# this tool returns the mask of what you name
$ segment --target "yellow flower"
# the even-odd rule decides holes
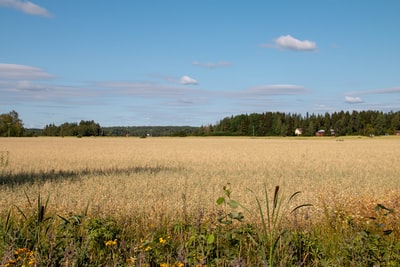
[[[164,244],[168,241],[166,240],[161,237],[160,236],[159,241],[161,244]]]
[[[4,266],[6,267],[11,266],[15,266],[16,262],[15,260],[9,260]]]
[[[19,248],[13,253],[16,255],[18,255],[24,253],[29,253],[30,252],[29,249],[25,248]]]
[[[113,240],[109,240],[105,242],[105,245],[108,246],[113,246],[117,245],[117,239]]]
[[[148,245],[145,249],[145,251],[147,251],[151,250],[151,247],[149,246]]]

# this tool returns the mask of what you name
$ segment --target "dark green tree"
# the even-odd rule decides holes
[[[18,137],[23,136],[24,132],[23,122],[22,121],[19,117],[18,113],[14,110],[6,114],[1,114],[0,117],[0,136],[14,136]]]
[[[100,133],[100,125],[92,120],[90,121],[85,121],[81,120],[78,127],[78,131],[79,135],[84,136],[98,136]]]
[[[385,133],[385,118],[382,112],[379,112],[374,121],[373,124],[375,131],[375,135],[384,135]]]
[[[60,132],[60,130],[58,126],[57,126],[53,123],[54,124],[49,124],[44,127],[43,131],[43,135],[46,136],[59,136]]]
[[[396,112],[393,116],[391,120],[391,124],[390,126],[393,132],[395,132],[399,130],[400,130],[400,112]]]

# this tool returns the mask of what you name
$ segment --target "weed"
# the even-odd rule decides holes
[[[232,224],[235,220],[241,222],[244,218],[244,216],[242,212],[235,212],[236,209],[240,206],[244,208],[239,202],[231,198],[231,194],[232,192],[230,188],[230,184],[229,183],[223,187],[224,196],[219,197],[216,201],[217,205],[223,205],[223,209],[220,213],[217,218],[218,222],[224,224]]]
[[[274,266],[281,256],[280,251],[285,248],[279,247],[279,243],[283,243],[281,238],[288,232],[288,223],[287,219],[288,215],[292,214],[297,210],[304,207],[313,206],[310,204],[303,204],[295,207],[290,210],[291,201],[301,192],[299,191],[295,192],[285,201],[284,197],[280,195],[280,187],[276,185],[271,203],[266,185],[264,183],[265,203],[265,211],[263,208],[260,200],[256,195],[256,199],[258,210],[258,214],[261,216],[262,228],[258,233],[258,237],[261,256],[264,262],[269,266]]]

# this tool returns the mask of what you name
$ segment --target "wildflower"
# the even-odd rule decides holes
[[[26,248],[19,248],[13,253],[16,255],[22,254],[26,254],[30,253],[30,250]]]
[[[112,246],[118,245],[117,244],[117,239],[113,240],[109,240],[105,242],[105,244],[107,247]]]
[[[11,266],[15,266],[16,262],[17,263],[15,260],[10,260],[4,265],[6,267]]]
[[[149,246],[148,245],[145,249],[145,251],[147,251],[151,250],[151,247]]]
[[[161,237],[160,236],[159,241],[161,244],[164,244],[168,241],[166,240]]]
[[[27,266],[23,263],[27,263],[30,267],[31,266],[35,265],[36,261],[35,262],[34,252],[30,250],[27,248],[19,248],[14,251],[14,255],[16,258],[15,260],[11,260],[6,263],[5,266],[17,266],[15,265],[22,266]],[[18,265],[18,263],[22,263],[22,265]]]

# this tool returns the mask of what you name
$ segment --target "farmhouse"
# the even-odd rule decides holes
[[[295,134],[296,136],[304,134],[303,133],[303,132],[301,128],[296,128],[295,130]]]
[[[320,131],[316,132],[316,136],[324,136],[325,134],[325,130],[318,130]]]

